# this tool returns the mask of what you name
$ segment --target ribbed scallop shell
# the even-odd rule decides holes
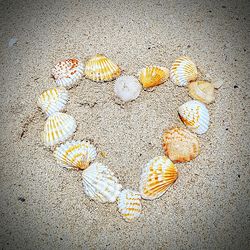
[[[103,55],[99,54],[97,54],[97,55],[91,58],[86,62],[85,69],[85,77],[89,79],[97,82],[106,81],[110,81],[118,77],[121,73],[119,66],[112,62],[110,59]]]
[[[176,168],[170,159],[169,159],[165,156],[158,156],[149,161],[144,167],[142,173],[140,181],[140,193],[142,197],[142,198],[152,200],[158,198],[163,195],[166,191],[168,187],[174,183],[178,176],[178,173]]]
[[[183,86],[187,85],[190,81],[193,81],[197,79],[198,75],[197,68],[196,66],[189,57],[183,56],[178,58],[175,61],[172,65],[170,72],[170,77],[171,81],[172,81],[179,86]]]
[[[82,78],[83,74],[83,65],[78,59],[72,58],[74,59],[67,59],[62,61],[55,65],[55,66],[52,70],[52,74],[54,78],[56,81],[57,86],[71,87],[75,82]]]
[[[188,85],[189,93],[189,94],[192,98],[207,104],[214,102],[215,100],[214,86],[210,82],[204,81],[195,81],[197,82],[192,82]]]
[[[42,139],[45,145],[48,146],[53,146],[59,143],[63,142],[71,136],[75,131],[77,126],[76,124],[76,120],[71,116],[67,114],[59,112],[57,112],[50,116],[49,116],[45,123],[44,130],[42,133]]]
[[[209,115],[208,111],[206,107],[203,103],[200,102],[195,100],[192,100],[187,102],[180,106],[178,110],[180,118],[182,121],[189,129],[198,134],[202,134],[206,132],[208,130],[209,124]]]
[[[185,162],[190,161],[196,157],[197,157],[200,152],[200,148],[197,136],[186,129],[184,128],[177,127],[166,131],[165,132],[163,136],[163,147],[165,151],[165,153],[174,163],[179,162]]]
[[[66,89],[62,87],[57,87],[59,88],[53,88],[45,91],[40,95],[38,99],[37,104],[48,117],[56,112],[61,111],[64,107],[68,100],[68,93]]]
[[[66,142],[55,149],[57,150],[54,151],[54,155],[60,165],[68,169],[86,169],[89,165],[89,163],[93,161],[96,157],[97,153],[95,147],[91,144],[87,142],[83,141],[74,141],[74,140],[70,142]]]
[[[169,75],[169,71],[168,69],[164,67],[154,66],[148,66],[140,71],[139,74],[139,80],[145,89],[146,88],[153,87],[159,85],[163,83],[168,79]]]
[[[130,222],[140,217],[142,210],[141,197],[139,193],[135,191],[127,189],[123,189],[118,198],[118,210],[125,221]]]
[[[82,175],[83,181],[83,187],[86,194],[88,196],[92,199],[99,202],[103,203],[107,202],[111,202],[111,203],[115,202],[120,193],[120,191],[122,187],[118,182],[118,180],[110,170],[104,165],[100,163],[92,163],[87,169],[83,171]]]

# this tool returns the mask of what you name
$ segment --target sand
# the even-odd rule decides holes
[[[1,1],[0,15],[1,27],[1,92],[1,153],[1,181],[1,214],[0,245],[2,249],[213,249],[247,249],[249,245],[249,121],[248,117],[249,105],[249,21],[247,1],[117,1]],[[177,165],[180,175],[176,183],[159,199],[152,201],[143,201],[143,217],[130,224],[123,221],[117,211],[116,204],[99,204],[89,200],[83,193],[80,173],[66,171],[57,165],[51,152],[41,143],[40,136],[44,123],[44,117],[36,105],[37,98],[41,92],[56,85],[51,76],[51,69],[58,61],[70,57],[77,57],[83,61],[95,53],[104,53],[120,65],[125,74],[134,74],[145,65],[152,64],[170,67],[175,58],[184,54],[192,57],[205,77],[224,84],[216,92],[216,102],[208,106],[211,117],[211,125],[207,133],[199,137],[202,151],[199,157],[190,163]],[[126,188],[138,189],[139,180],[142,166],[153,157],[164,154],[161,143],[163,129],[182,124],[177,115],[177,107],[190,99],[185,88],[178,87],[169,81],[151,91],[143,91],[137,100],[124,105],[113,95],[113,82],[97,83],[82,79],[76,87],[70,90],[70,100],[66,111],[76,118],[79,127],[73,138],[91,140],[100,152],[107,152],[107,158],[98,156],[98,160],[108,165]]]

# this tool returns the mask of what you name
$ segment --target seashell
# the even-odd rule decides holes
[[[82,174],[83,182],[83,187],[86,194],[88,196],[92,199],[99,202],[103,203],[107,202],[111,202],[111,203],[115,202],[120,193],[120,191],[122,187],[118,182],[118,180],[110,170],[104,165],[100,163],[92,163],[88,168],[84,170]]]
[[[131,76],[121,76],[115,81],[114,90],[115,94],[123,101],[126,102],[134,100],[138,97],[140,93],[142,88],[140,83],[139,82],[135,77]]]
[[[142,209],[141,198],[140,194],[137,192],[132,190],[126,189],[124,189],[120,194],[117,201],[118,203],[118,210],[125,221],[130,222],[136,219],[141,216]]]
[[[197,82],[192,82],[188,85],[189,93],[189,94],[192,98],[207,104],[214,102],[215,99],[214,88],[213,84],[210,83],[206,81],[195,81]]]
[[[180,118],[182,121],[189,129],[198,134],[202,134],[206,132],[208,130],[209,124],[209,115],[208,111],[206,107],[203,103],[200,102],[195,100],[192,100],[187,102],[180,106],[178,110]]]
[[[142,197],[142,198],[152,200],[158,198],[164,194],[169,186],[173,184],[176,180],[178,176],[178,174],[177,170],[172,161],[165,156],[159,156],[152,159],[147,163],[143,169],[140,181],[140,193]]]
[[[89,79],[97,82],[106,81],[110,81],[118,77],[121,73],[119,66],[112,62],[110,59],[103,55],[99,54],[97,54],[97,55],[91,58],[86,62],[85,69],[85,77]]]
[[[190,161],[196,157],[197,157],[200,152],[200,148],[197,136],[186,129],[184,128],[177,127],[166,131],[163,136],[163,147],[165,151],[165,153],[174,163],[179,162],[185,162]]]
[[[66,104],[68,100],[68,93],[66,89],[62,87],[57,87],[59,88],[54,88],[47,90],[42,93],[38,99],[37,104],[47,116],[49,116],[56,112],[61,111],[64,107]]]
[[[67,59],[62,61],[55,65],[55,66],[52,70],[52,74],[54,78],[56,81],[57,86],[71,87],[75,82],[82,78],[83,74],[83,65],[78,59],[72,58],[74,59]]]
[[[148,66],[140,71],[139,74],[139,80],[145,89],[146,88],[153,87],[159,85],[163,83],[168,79],[169,75],[169,71],[168,69],[164,67],[154,66]]]
[[[187,85],[190,81],[193,81],[197,79],[198,75],[197,67],[196,66],[189,57],[183,56],[178,58],[177,58],[173,64],[172,65],[170,72],[170,77],[171,81],[172,81],[179,86],[183,86]]]
[[[45,123],[44,130],[42,133],[42,139],[45,145],[48,146],[53,146],[59,143],[63,142],[72,135],[75,131],[77,126],[76,124],[76,120],[71,116],[67,114],[59,112],[57,112],[50,116],[49,116]]]
[[[60,165],[68,169],[86,169],[89,165],[90,162],[94,161],[95,157],[96,159],[97,153],[95,147],[89,143],[84,141],[76,141],[72,140],[71,142],[67,142],[63,144],[56,148],[55,152],[54,150],[54,155]]]

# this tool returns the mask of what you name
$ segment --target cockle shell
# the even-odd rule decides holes
[[[182,121],[189,129],[198,134],[202,134],[206,132],[208,130],[209,124],[209,115],[208,111],[206,107],[203,103],[200,102],[195,100],[192,100],[187,102],[180,106],[178,110],[180,118]]]
[[[122,100],[125,102],[131,101],[136,99],[139,95],[141,91],[142,88],[140,83],[139,82],[135,77],[131,76],[121,76],[115,81],[114,90],[115,94]]]
[[[214,102],[215,98],[214,90],[214,86],[210,82],[204,81],[195,81],[197,82],[192,82],[188,85],[189,93],[189,94],[192,98],[207,104]]]
[[[196,157],[197,157],[200,152],[200,148],[197,136],[186,129],[184,128],[177,127],[166,131],[165,132],[163,136],[163,147],[165,151],[165,153],[174,163],[179,162],[185,162],[190,161]]]
[[[172,161],[165,156],[159,156],[154,158],[147,163],[143,169],[140,181],[140,193],[142,197],[142,198],[152,200],[158,198],[164,194],[169,186],[173,184],[176,180],[178,176],[178,174],[177,170]]]
[[[60,165],[68,169],[86,169],[89,165],[89,163],[93,161],[96,158],[97,154],[95,147],[89,143],[84,141],[76,141],[72,140],[71,142],[67,142],[63,144],[56,148],[55,152],[54,150],[54,155]]]
[[[76,120],[71,116],[67,114],[59,112],[57,112],[52,115],[48,117],[45,123],[44,130],[42,133],[42,139],[45,145],[48,146],[53,146],[59,143],[63,142],[71,136],[75,131],[77,126],[76,124]]]
[[[170,80],[179,86],[183,86],[187,85],[190,81],[193,81],[197,79],[198,75],[197,67],[196,66],[189,57],[184,56],[177,58],[173,64],[172,65],[170,72]]]
[[[88,196],[92,199],[99,202],[103,203],[107,202],[111,202],[111,203],[115,202],[120,193],[120,191],[122,187],[118,182],[118,180],[110,170],[104,165],[100,163],[92,163],[88,168],[84,170],[82,174],[83,182],[83,187],[86,194]]]
[[[159,85],[163,83],[168,79],[169,75],[169,71],[168,69],[164,67],[154,66],[148,66],[140,71],[139,74],[139,80],[145,89],[146,88],[153,87]]]
[[[74,59],[67,59],[58,63],[55,66],[52,70],[52,74],[54,78],[56,81],[57,86],[71,87],[75,82],[82,78],[83,74],[83,65],[78,59],[72,58]]]
[[[123,189],[125,190],[122,190],[119,196],[117,201],[118,203],[118,210],[125,221],[130,222],[136,219],[141,216],[142,209],[141,198],[140,194],[138,192],[131,190],[127,189]]]
[[[64,107],[68,100],[68,93],[66,89],[62,87],[57,87],[59,88],[53,88],[45,91],[40,95],[38,99],[37,104],[47,116],[49,116],[56,112],[61,111]]]
[[[89,79],[97,82],[106,81],[110,81],[118,77],[121,73],[119,66],[112,62],[110,59],[103,55],[99,54],[97,54],[97,55],[91,58],[86,62],[85,69],[85,77]]]

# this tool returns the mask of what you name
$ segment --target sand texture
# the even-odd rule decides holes
[[[0,166],[1,206],[0,248],[8,249],[247,249],[249,245],[250,216],[249,195],[249,49],[249,3],[245,1],[123,1],[95,1],[91,0],[61,1],[0,1],[1,36],[0,92],[1,98]],[[188,55],[196,62],[203,78],[223,83],[220,89],[216,91],[216,102],[208,106],[212,122],[207,133],[199,137],[201,144],[201,153],[192,163],[176,164],[180,174],[179,179],[161,198],[153,201],[143,201],[143,216],[133,223],[127,223],[122,220],[115,204],[99,204],[89,200],[83,192],[80,173],[62,169],[57,164],[51,152],[41,143],[40,135],[44,125],[44,116],[37,107],[36,101],[41,92],[56,85],[51,76],[51,68],[60,60],[71,57],[77,57],[83,61],[97,53],[103,53],[119,64],[126,74],[136,75],[141,68],[149,64],[170,67],[175,58],[181,55]],[[107,152],[106,158],[99,154],[98,160],[109,166],[125,188],[138,189],[142,166],[152,158],[164,153],[161,145],[163,130],[174,125],[183,126],[177,114],[177,108],[190,99],[185,88],[175,86],[169,81],[149,91],[144,90],[136,101],[124,104],[114,96],[113,88],[114,82],[97,83],[84,79],[69,91],[70,100],[66,108],[67,112],[76,118],[78,127],[73,139],[90,140],[100,152]]]

